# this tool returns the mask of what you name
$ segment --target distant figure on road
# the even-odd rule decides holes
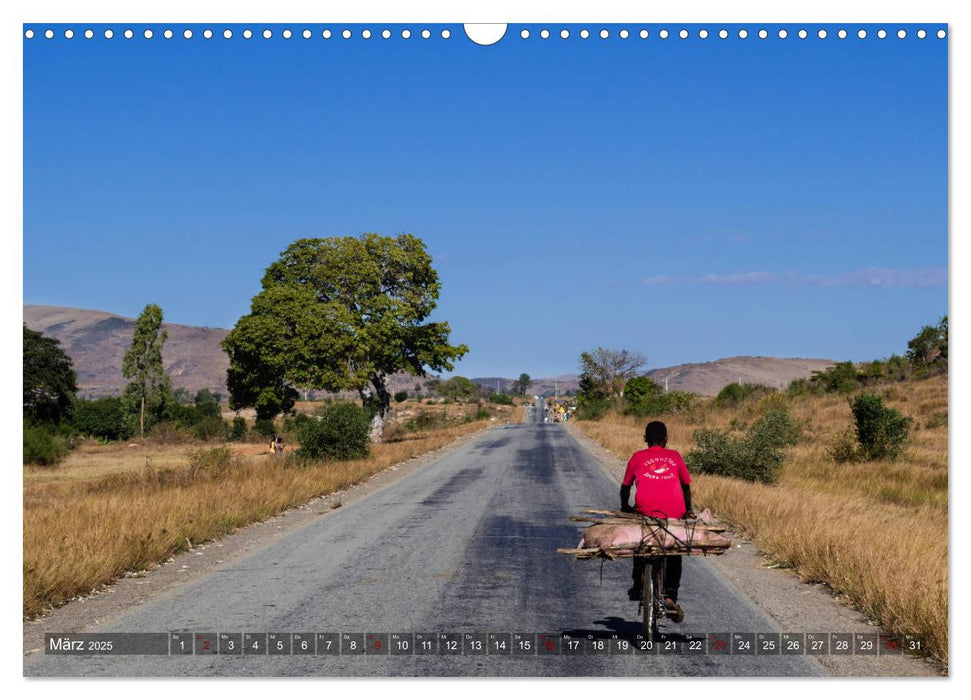
[[[666,449],[667,439],[667,429],[663,422],[653,421],[646,424],[645,435],[646,449],[635,452],[629,460],[620,491],[621,509],[626,512],[635,512],[654,517],[672,519],[693,518],[690,488],[691,478],[683,458],[677,451]],[[682,569],[682,556],[667,556],[663,586],[666,606],[671,617],[677,622],[683,621],[683,612],[677,601]],[[644,570],[647,560],[643,557],[633,557],[633,585],[628,592],[630,600],[639,600],[642,594]],[[635,504],[631,508],[629,501],[632,485],[636,485]]]
[[[284,442],[282,436],[277,436],[275,439],[275,453],[277,457],[283,456],[284,448]]]
[[[272,435],[271,437],[269,446],[271,455],[275,455],[277,447],[277,439],[276,435]]]

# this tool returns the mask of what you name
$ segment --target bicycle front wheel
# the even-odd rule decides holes
[[[658,593],[655,590],[654,563],[649,561],[645,567],[643,575],[642,603],[643,615],[643,631],[645,639],[651,643],[656,642],[658,631],[658,612],[656,602]]]

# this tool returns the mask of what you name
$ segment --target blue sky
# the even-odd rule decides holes
[[[294,239],[310,236],[413,233],[425,239],[443,281],[437,318],[451,322],[454,339],[472,349],[455,371],[472,376],[575,372],[580,351],[600,345],[641,351],[653,367],[744,354],[864,360],[904,350],[906,340],[947,312],[947,41],[932,36],[878,39],[872,26],[867,39],[830,37],[779,39],[771,25],[768,40],[708,37],[658,39],[659,27],[648,25],[649,39],[588,38],[540,39],[538,25],[524,41],[516,25],[495,47],[476,47],[453,25],[451,39],[391,38],[322,39],[317,24],[311,40],[255,37],[217,37],[171,38],[142,39],[143,25],[133,25],[136,38],[104,40],[100,26],[94,39],[35,38],[24,42],[24,303],[95,308],[134,317],[146,303],[159,303],[168,321],[229,328],[247,311],[264,269]]]

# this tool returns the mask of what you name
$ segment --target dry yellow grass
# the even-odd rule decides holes
[[[462,436],[492,423],[488,420],[466,423],[373,446],[369,458],[343,462],[328,462],[301,468],[285,468],[283,461],[261,456],[224,455],[223,463],[200,469],[189,464],[206,460],[189,458],[184,447],[179,455],[174,448],[157,449],[159,465],[145,466],[145,454],[129,455],[126,445],[84,450],[65,466],[67,478],[59,478],[59,470],[30,471],[24,485],[24,617],[31,617],[132,571],[145,570],[195,543],[207,541],[325,494],[344,489],[396,464],[444,446]],[[498,412],[504,420],[521,420],[521,406]]]
[[[779,395],[741,405],[737,410],[718,410],[709,405],[690,415],[664,416],[670,435],[669,446],[687,453],[694,445],[691,433],[700,427],[726,427],[732,419],[749,420],[761,414],[769,404],[782,401],[806,427],[804,440],[790,451],[777,484],[768,486],[708,475],[694,475],[693,495],[697,505],[709,508],[753,539],[765,554],[795,570],[807,580],[825,582],[893,633],[921,635],[933,657],[946,664],[948,632],[947,517],[947,425],[937,425],[947,410],[947,378],[938,377],[879,388],[890,403],[915,419],[915,430],[904,456],[896,462],[835,464],[826,451],[833,438],[853,423],[846,397],[828,396],[785,400]],[[578,428],[623,459],[642,446],[644,419],[609,414],[601,421],[576,423]]]

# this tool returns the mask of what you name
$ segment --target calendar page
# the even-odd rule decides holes
[[[480,24],[428,22],[25,22],[23,26],[23,674],[32,677],[428,677],[939,676],[948,674],[948,493],[949,53],[948,18],[930,13],[939,22],[543,22]]]

